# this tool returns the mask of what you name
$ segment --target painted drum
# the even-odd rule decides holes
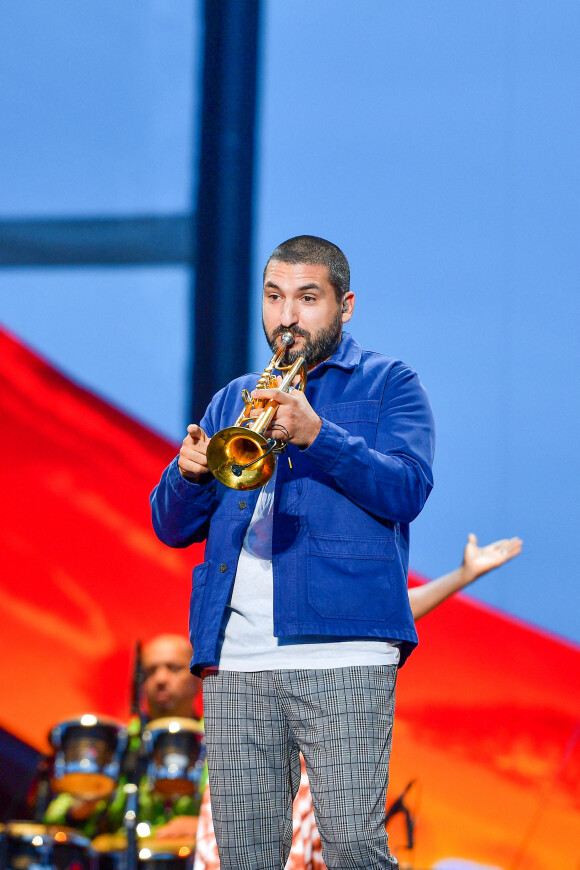
[[[0,867],[4,870],[98,870],[98,855],[92,848],[90,840],[82,836],[72,829],[54,825],[45,825],[22,821],[11,821],[0,827]]]
[[[112,793],[118,779],[121,758],[127,744],[127,728],[121,723],[112,719],[91,714],[85,714],[57,725],[50,731],[49,740],[55,751],[54,769],[52,785],[55,791],[71,793],[84,799],[98,799],[106,797]]]
[[[193,719],[177,717],[166,717],[150,721],[143,733],[143,743],[148,759],[147,771],[152,785],[159,793],[169,796],[192,795],[198,791],[205,761],[206,752],[203,727],[201,722]]]
[[[138,837],[137,842],[137,861],[139,870],[192,870],[194,861],[195,849],[195,841],[190,841],[167,839],[157,839],[153,837]],[[93,840],[92,846],[98,857],[98,870],[125,870],[127,862],[127,842],[125,836],[121,834],[101,835]]]

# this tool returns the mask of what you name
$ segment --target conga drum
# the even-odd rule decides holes
[[[72,829],[55,825],[45,825],[24,821],[11,821],[0,827],[0,870],[73,870],[97,870],[97,853],[92,849],[90,840],[82,836]]]
[[[204,766],[206,754],[203,726],[199,721],[187,718],[175,717],[166,717],[150,721],[143,733],[143,743],[147,756],[147,771],[152,787],[159,793],[167,796],[192,795],[197,793]]]
[[[195,851],[195,841],[190,841],[167,839],[157,839],[151,836],[137,838],[137,853],[139,870],[192,870]],[[125,835],[119,834],[110,835],[104,834],[95,838],[92,843],[93,848],[98,858],[98,870],[125,870],[127,841]]]
[[[83,716],[66,721],[55,726],[48,737],[55,750],[55,758],[52,784],[55,791],[71,793],[85,800],[96,800],[109,796],[114,789],[119,776],[120,761],[127,744],[127,729],[123,724],[112,719],[85,713]]]

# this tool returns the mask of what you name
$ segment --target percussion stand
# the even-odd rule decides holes
[[[129,782],[124,786],[125,802],[124,826],[126,831],[127,843],[125,859],[126,863],[124,870],[138,870],[138,849],[136,828],[138,820],[138,802],[139,764],[135,770],[131,772],[130,778],[134,782]],[[140,736],[142,733],[145,721],[145,717],[140,704],[141,689],[144,678],[141,653],[141,642],[139,639],[136,643],[135,657],[131,690],[131,700],[130,707],[132,715],[138,717]]]
[[[37,769],[37,789],[33,817],[35,822],[42,823],[45,814],[51,799],[51,787],[50,783],[51,765],[49,757],[45,755],[42,756]]]
[[[126,799],[125,806],[124,826],[126,831],[127,841],[125,870],[137,870],[138,866],[138,855],[137,834],[136,830],[137,822],[138,798],[138,786],[133,783],[129,783],[124,786],[124,791]]]

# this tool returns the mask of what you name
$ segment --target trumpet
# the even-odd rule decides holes
[[[263,433],[268,429],[280,404],[273,400],[253,399],[245,388],[242,392],[244,407],[234,425],[218,431],[210,440],[207,451],[207,461],[209,469],[216,479],[228,487],[237,490],[252,490],[264,486],[272,476],[276,466],[276,456],[286,448],[286,441],[274,438],[265,438]],[[256,389],[278,389],[283,392],[289,392],[296,376],[300,372],[300,381],[296,388],[303,391],[306,385],[306,365],[303,357],[298,357],[294,363],[288,366],[280,366],[279,361],[294,341],[294,335],[289,331],[282,334],[280,346],[258,380]],[[286,372],[279,386],[274,370]],[[262,411],[256,418],[250,416],[253,410]]]

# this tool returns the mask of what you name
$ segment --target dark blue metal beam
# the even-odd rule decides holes
[[[204,22],[205,28],[202,85],[202,111],[197,179],[196,226],[196,259],[194,298],[191,420],[199,421],[211,396],[234,377],[247,370],[249,355],[249,309],[251,269],[258,55],[260,12],[260,0],[204,0]]]
[[[194,261],[193,219],[189,215],[48,219],[0,220],[0,267],[119,265],[157,265],[162,264],[191,265]]]

